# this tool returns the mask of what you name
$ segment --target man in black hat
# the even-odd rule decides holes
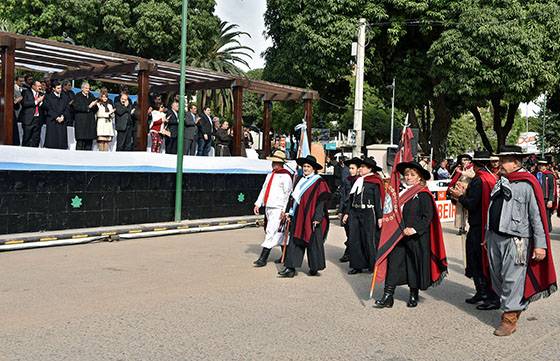
[[[491,193],[487,228],[485,239],[488,251],[489,269],[493,288],[500,298],[500,304],[503,311],[501,324],[493,333],[497,336],[508,336],[515,332],[520,314],[527,308],[529,303],[551,294],[557,289],[556,276],[550,248],[550,240],[546,219],[546,209],[540,186],[534,176],[523,168],[522,162],[525,155],[520,146],[506,146],[501,147],[500,157],[502,174]]]
[[[278,275],[283,278],[294,278],[297,268],[301,267],[306,250],[309,267],[309,276],[319,276],[318,272],[326,267],[324,244],[328,231],[329,223],[327,204],[330,194],[330,190],[325,180],[320,177],[317,173],[322,167],[311,154],[304,158],[297,158],[296,163],[303,168],[303,175],[298,181],[292,193],[287,210],[287,216],[290,221],[290,233],[291,237],[286,252],[285,268]]]
[[[487,257],[483,249],[484,233],[486,227],[488,210],[490,199],[490,194],[496,183],[496,178],[489,169],[490,158],[491,156],[490,152],[484,151],[475,151],[472,161],[476,175],[465,189],[461,182],[455,187],[450,190],[450,195],[468,211],[469,230],[466,239],[466,264],[465,275],[474,281],[476,292],[474,296],[464,301],[470,304],[476,304],[484,301],[484,304],[476,307],[479,309],[487,310],[499,308],[499,303],[496,305],[497,300],[487,279],[490,276],[484,272],[483,261]]]
[[[551,218],[554,208],[556,197],[556,183],[554,173],[548,169],[550,163],[547,159],[540,158],[537,162],[537,171],[535,172],[535,176],[539,182],[543,195],[545,202],[547,215],[547,219],[549,230],[552,230]]]
[[[348,246],[349,242],[348,238],[349,236],[348,213],[349,209],[349,200],[350,192],[354,183],[359,176],[359,167],[363,161],[359,158],[355,157],[344,162],[349,172],[349,176],[343,180],[340,191],[339,216],[342,224],[344,227],[347,240],[344,243],[346,247],[343,256],[338,260],[342,263],[349,262],[349,250]]]
[[[349,252],[350,268],[349,274],[356,274],[360,273],[365,269],[373,270],[373,268],[383,214],[382,203],[384,196],[384,186],[383,181],[377,172],[382,170],[373,158],[365,158],[360,165],[360,172],[361,176],[355,181],[351,189],[349,199],[349,214],[348,218],[349,230],[349,241],[348,248]]]

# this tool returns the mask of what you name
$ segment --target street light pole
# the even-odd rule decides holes
[[[544,160],[545,148],[545,133],[546,121],[547,101],[547,94],[545,91],[544,97],[544,101],[542,125],[542,131],[541,150],[541,155]]]
[[[390,140],[392,146],[394,143],[394,122],[395,102],[395,96],[396,80],[394,76],[393,81],[391,86],[392,90],[392,99],[391,118],[391,123]]]
[[[366,28],[366,19],[362,18],[359,21],[359,31],[357,45],[357,52],[355,92],[354,117],[354,128],[356,132],[356,143],[353,148],[353,156],[358,157],[360,156],[362,144],[362,130],[363,108],[363,95],[364,73],[365,48]]]
[[[175,209],[175,221],[177,222],[181,221],[182,215],[182,191],[183,169],[184,128],[185,118],[185,96],[186,74],[186,61],[187,29],[188,7],[188,0],[182,0],[182,12],[181,35],[181,48],[180,79],[180,87],[179,91],[180,95],[178,116],[179,116],[177,153],[176,176]]]

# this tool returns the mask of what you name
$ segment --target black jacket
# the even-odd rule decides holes
[[[480,177],[476,175],[469,184],[465,193],[458,200],[468,211],[468,222],[471,227],[482,227],[482,181]]]
[[[203,135],[207,135],[209,140],[210,140],[213,133],[213,129],[214,129],[212,121],[207,115],[203,113],[200,117],[198,124],[198,133],[201,138]]]
[[[36,107],[35,100],[32,89],[28,87],[24,87],[22,90],[22,96],[23,98],[20,103],[21,105],[21,110],[19,114],[19,121],[24,125],[29,125],[32,123],[34,116]],[[39,116],[41,117],[42,110],[40,105],[39,108]]]
[[[124,105],[117,99],[114,104],[115,108],[115,129],[118,131],[124,131],[128,128],[134,127],[134,121],[131,113],[133,108],[131,102],[126,106]]]
[[[176,114],[171,110],[168,110],[167,115],[168,121],[168,125],[167,127],[170,133],[170,137],[173,138],[177,138],[178,136],[178,118]]]
[[[97,130],[96,113],[99,107],[93,106],[90,110],[89,105],[97,99],[92,93],[88,93],[87,98],[81,91],[75,96],[73,105],[74,115],[75,138],[78,140],[92,140],[96,138],[97,134]]]

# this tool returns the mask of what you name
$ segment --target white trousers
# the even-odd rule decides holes
[[[278,208],[268,208],[268,206],[265,210],[267,221],[267,226],[265,232],[265,238],[261,246],[264,248],[268,248],[270,249],[278,245],[282,245],[283,237],[283,232],[277,232],[281,222],[280,218],[284,209]]]

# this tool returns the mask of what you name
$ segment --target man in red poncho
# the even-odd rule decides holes
[[[535,175],[541,188],[546,207],[547,219],[549,230],[552,230],[552,226],[551,219],[552,214],[556,205],[556,182],[554,173],[549,170],[550,162],[544,159],[539,159],[537,163],[537,170],[534,175]]]
[[[556,276],[552,256],[545,204],[539,184],[534,176],[522,167],[522,161],[525,156],[519,146],[506,146],[502,147],[499,154],[502,170],[502,175],[491,192],[486,239],[490,275],[493,288],[500,298],[501,308],[503,312],[500,326],[493,332],[497,336],[508,336],[515,332],[520,314],[528,307],[529,303],[543,297],[547,297],[557,289]]]

